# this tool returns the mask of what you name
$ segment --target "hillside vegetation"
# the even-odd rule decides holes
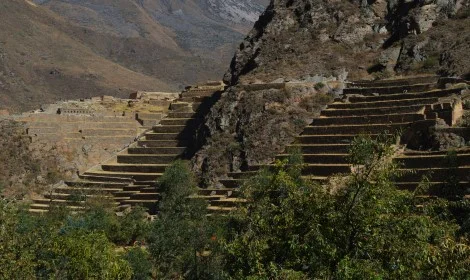
[[[178,161],[168,168],[158,184],[162,192],[159,216],[150,222],[140,208],[117,215],[99,199],[84,205],[83,212],[72,214],[59,207],[42,216],[29,216],[16,201],[0,200],[1,243],[0,250],[0,278],[121,279],[382,279],[466,279],[470,278],[469,205],[459,193],[451,200],[435,199],[431,200],[420,197],[427,184],[413,192],[397,189],[391,179],[400,175],[395,164],[390,159],[394,152],[392,141],[382,137],[379,141],[364,137],[354,140],[350,152],[350,160],[356,171],[344,178],[338,178],[324,187],[301,175],[302,165],[299,155],[294,153],[285,162],[278,161],[274,169],[261,171],[243,186],[241,196],[245,201],[236,212],[223,216],[208,216],[205,200],[187,197],[196,192],[195,180],[186,163]]]

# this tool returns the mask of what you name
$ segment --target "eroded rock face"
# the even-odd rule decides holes
[[[234,87],[223,94],[221,98],[212,108],[206,120],[203,130],[207,130],[203,135],[210,135],[208,142],[193,158],[194,170],[200,174],[206,184],[212,184],[215,178],[222,176],[232,171],[238,171],[250,165],[262,164],[271,162],[276,154],[283,152],[287,144],[291,143],[294,139],[314,117],[318,115],[325,105],[331,101],[336,91],[341,91],[341,82],[322,83],[308,82],[298,82],[296,83],[281,83],[265,84]]]
[[[387,70],[391,72],[436,72],[457,75],[465,75],[470,72],[468,67],[459,62],[459,58],[465,58],[463,52],[470,51],[468,40],[464,39],[469,36],[469,0],[378,0],[374,1],[358,0],[343,1],[335,0],[273,0],[247,37],[240,46],[232,61],[230,69],[225,76],[225,81],[231,85],[238,82],[247,83],[257,79],[268,82],[281,77],[295,78],[307,74],[318,74],[329,75],[334,74],[343,67],[350,73],[350,78],[358,78],[367,77],[374,72]],[[463,32],[455,37],[456,28]]]

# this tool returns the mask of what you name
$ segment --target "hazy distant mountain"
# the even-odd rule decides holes
[[[0,2],[0,108],[11,108],[21,110],[36,107],[40,104],[63,98],[74,98],[105,94],[124,96],[130,91],[140,89],[154,90],[179,89],[184,85],[209,79],[220,79],[227,68],[236,48],[251,28],[266,4],[266,0],[32,0],[9,0]]]

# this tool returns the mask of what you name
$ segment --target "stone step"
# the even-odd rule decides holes
[[[349,144],[312,144],[308,145],[308,144],[304,145],[300,144],[294,144],[292,145],[288,145],[286,150],[288,151],[291,149],[295,150],[299,150],[300,153],[307,154],[327,154],[344,153],[348,153],[350,146]]]
[[[308,126],[304,128],[303,135],[314,135],[337,134],[343,133],[346,134],[378,134],[383,132],[387,132],[392,133],[397,131],[407,129],[405,128],[411,124],[409,123],[399,123],[397,124],[374,124],[352,125],[345,125],[323,126]]]
[[[192,126],[196,125],[199,120],[194,118],[165,118],[159,123],[163,126],[175,126],[177,125]]]
[[[380,101],[368,102],[343,103],[335,103],[328,105],[328,109],[356,109],[371,108],[384,107],[405,106],[428,105],[433,104],[439,102],[439,97],[433,97],[431,98],[405,99],[393,100]]]
[[[381,80],[367,80],[353,81],[347,84],[351,87],[353,86],[360,87],[385,87],[396,86],[407,85],[420,84],[437,83],[439,79],[439,76],[423,76],[421,77],[401,78],[397,79]]]
[[[156,186],[156,182],[154,180],[151,180],[147,181],[142,181],[134,182],[133,185],[140,186],[144,185],[145,186]]]
[[[329,135],[302,135],[298,137],[296,137],[296,143],[303,144],[350,144],[352,140],[358,136],[357,134],[333,134]],[[374,138],[378,135],[376,134],[370,134],[371,137]],[[391,134],[388,136],[392,136]]]
[[[45,199],[54,200],[56,199],[61,200],[69,200],[73,202],[88,201],[86,200],[93,199],[103,199],[117,201],[124,199],[120,197],[116,197],[109,194],[108,195],[88,194],[81,194],[83,193],[77,194],[61,193],[57,193],[53,192],[55,193],[44,194]]]
[[[157,190],[157,188],[153,187],[143,187],[145,188],[141,188],[140,193],[155,193]]]
[[[466,147],[462,148],[453,150],[433,151],[422,151],[410,150],[406,150],[403,152],[403,156],[421,156],[438,155],[445,156],[443,155],[448,155],[449,152],[454,152],[458,155],[466,155],[470,153],[470,147]]]
[[[191,96],[187,97],[183,97],[178,100],[181,102],[186,102],[190,103],[199,102],[204,102],[207,98],[211,98],[210,97],[200,96]]]
[[[51,208],[51,204],[41,203],[35,203],[30,205],[29,204],[30,210],[44,210],[44,213],[49,211]],[[86,207],[82,206],[69,205],[65,208],[76,211],[82,211],[86,209],[84,208]],[[49,199],[48,201],[50,201]],[[53,202],[52,204],[54,204]]]
[[[234,172],[230,172],[226,175],[234,179],[247,179],[251,177],[256,175],[257,173],[257,169],[256,171],[252,171]]]
[[[195,199],[208,201],[210,203],[211,201],[218,200],[225,198],[227,197],[223,195],[193,195],[188,198],[193,199]]]
[[[317,118],[313,120],[312,125],[317,126],[335,125],[358,124],[374,124],[397,123],[401,123],[412,122],[426,119],[424,114],[397,114],[377,115],[373,115],[353,117],[329,117]]]
[[[157,125],[159,126],[154,126],[152,130],[156,133],[178,133],[178,134],[188,129],[187,128],[185,125]],[[146,136],[148,135],[147,133]]]
[[[153,112],[155,113],[147,112],[138,112],[136,115],[137,118],[142,120],[143,119],[147,119],[160,120],[162,119],[164,115],[163,112]]]
[[[157,212],[158,201],[156,200],[147,200],[133,199],[129,199],[121,202],[121,206],[127,205],[132,207],[139,206],[146,208],[147,208],[150,214],[153,214]]]
[[[86,174],[94,176],[118,176],[127,178],[138,181],[149,181],[156,180],[161,177],[164,173],[155,173],[151,172],[147,173],[139,172],[127,172],[111,171],[97,170],[95,171],[87,171]]]
[[[152,200],[157,201],[161,199],[161,194],[159,193],[138,193],[131,195],[130,200]]]
[[[169,165],[170,164],[104,164],[101,166],[103,171],[118,172],[144,173],[163,173],[165,170]]]
[[[181,154],[185,151],[186,147],[151,147],[147,148],[139,147],[128,148],[128,153],[131,154],[137,155],[142,154],[160,154],[177,155]]]
[[[184,148],[188,145],[188,141],[182,140],[159,140],[149,139],[146,137],[147,139],[138,141],[137,146],[143,148],[156,148],[177,147]],[[152,138],[154,137],[149,137]]]
[[[137,130],[138,129],[135,128],[131,129],[83,129],[82,132],[82,136],[108,136],[121,135],[119,136],[128,135],[130,136],[137,135]]]
[[[183,98],[188,97],[210,97],[216,92],[213,90],[198,90],[196,91],[187,91],[182,93],[182,96]]]
[[[121,189],[129,185],[130,181],[126,179],[124,183],[115,182],[109,181],[111,182],[105,182],[85,181],[66,181],[65,184],[70,187],[75,188],[83,188],[104,189]],[[105,180],[107,179],[102,179]]]
[[[420,168],[411,168],[413,169],[403,168],[399,170],[403,171],[408,172],[401,177],[396,180],[398,182],[420,182],[424,175],[429,175],[431,181],[444,182],[449,179],[449,175],[454,175],[461,179],[459,181],[467,181],[470,173],[470,166],[462,166],[454,170],[449,170],[448,168],[444,167]],[[411,169],[414,173],[408,173]]]
[[[35,127],[33,128],[27,128],[27,134],[29,135],[33,135],[50,134],[56,134],[61,131],[56,127]]]
[[[449,167],[449,158],[445,155],[427,155],[407,156],[406,155],[395,158],[395,161],[402,163],[406,168],[424,168],[429,167],[427,168],[438,167]],[[456,166],[470,166],[470,154],[460,154],[455,157],[455,162]]]
[[[128,164],[169,164],[176,160],[179,156],[177,155],[163,154],[157,155],[159,154],[151,154],[143,155],[145,154],[138,155],[130,154],[126,154],[124,155],[118,155],[117,158],[117,163]]]
[[[229,214],[229,213],[234,211],[238,208],[236,207],[226,207],[212,206],[208,206],[207,209],[209,213],[214,214]]]
[[[394,107],[367,108],[363,109],[326,109],[321,112],[321,116],[330,117],[340,117],[355,116],[378,115],[397,114],[406,113],[410,114],[411,113],[424,113],[425,106],[420,105],[416,105],[416,106]]]
[[[325,164],[304,164],[302,171],[302,175],[308,176],[323,177],[331,176],[333,175],[343,173],[350,173],[352,167],[348,164]],[[257,165],[251,166],[249,168],[250,171],[256,171],[262,168],[272,168],[274,165]]]
[[[157,125],[158,123],[159,125],[159,120],[151,119],[139,119],[140,124],[144,127],[147,128],[152,128],[152,127]]]
[[[140,193],[139,191],[135,190],[134,191],[124,190],[126,191],[122,191],[114,193],[112,194],[116,197],[121,197],[121,198],[123,197],[127,199],[130,199],[131,196],[135,194]]]
[[[170,106],[170,110],[175,111],[183,111],[185,110],[192,111],[191,108],[191,104],[193,103],[183,102],[172,102]]]
[[[207,189],[199,189],[198,191],[198,195],[207,196],[211,196],[230,197],[236,197],[239,195],[239,191],[238,189],[230,188],[211,188]]]
[[[90,188],[62,187],[58,187],[54,189],[54,192],[58,193],[67,194],[88,194],[86,195],[93,194],[101,194],[105,195],[106,194],[113,194],[118,192],[123,191],[123,188],[116,189],[112,188]]]
[[[218,182],[224,186],[226,188],[233,188],[233,189],[241,187],[245,181],[245,179],[237,179],[229,178],[227,179],[219,179]]]
[[[49,209],[53,207],[65,207],[65,208],[74,210],[77,209],[84,209],[86,206],[86,202],[82,201],[75,201],[63,199],[49,199],[43,198],[45,199],[34,199],[32,205],[36,205],[33,207],[37,209],[39,208],[43,208],[41,209],[47,208]],[[112,206],[117,207],[120,203],[120,202],[112,200],[110,200],[106,203]],[[39,206],[42,205],[44,206]]]
[[[434,83],[427,83],[423,84],[403,85],[390,86],[386,87],[357,87],[347,88],[343,90],[343,94],[347,95],[350,94],[361,94],[366,95],[373,94],[377,93],[381,95],[394,94],[410,92],[415,92],[426,91],[434,89],[437,85]]]
[[[369,102],[386,101],[404,99],[432,98],[435,97],[444,97],[449,96],[453,94],[460,94],[461,88],[455,89],[437,90],[414,93],[402,93],[389,95],[373,96],[351,96],[347,99],[352,103],[359,102]]]
[[[152,131],[146,133],[145,136],[147,140],[180,140],[181,138],[180,134],[178,133],[156,133]]]
[[[79,177],[80,179],[88,181],[96,182],[111,183],[111,182],[118,183],[126,183],[128,184],[132,182],[132,179],[130,179],[126,177],[118,177],[102,175],[103,176],[98,175],[88,174],[83,174],[79,175]]]
[[[311,164],[347,164],[348,162],[348,154],[304,154],[302,155],[304,163]],[[282,160],[286,159],[290,156],[286,154],[283,154],[276,156],[276,159]]]
[[[123,188],[123,192],[140,192],[149,187],[146,185],[129,185]],[[154,190],[156,189],[154,188],[153,188]]]
[[[245,199],[235,198],[221,198],[223,199],[213,200],[210,202],[210,206],[215,207],[237,207],[247,202]]]
[[[434,194],[441,192],[450,192],[455,191],[448,188],[453,187],[457,187],[458,189],[457,191],[462,191],[466,193],[470,193],[470,182],[468,181],[461,181],[456,183],[456,185],[452,186],[451,187],[448,183],[442,182],[429,182],[428,185],[429,189],[428,189],[427,193]],[[397,182],[395,184],[397,188],[405,190],[414,191],[420,184],[420,182]]]
[[[197,114],[193,112],[178,112],[170,111],[167,116],[167,118],[196,118]]]

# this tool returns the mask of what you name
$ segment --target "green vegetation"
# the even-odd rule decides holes
[[[231,215],[223,217],[208,216],[206,202],[194,195],[197,191],[195,180],[186,162],[178,161],[168,168],[158,184],[162,194],[158,217],[152,222],[148,222],[142,209],[137,208],[120,216],[98,203],[88,206],[82,214],[72,214],[58,207],[45,216],[30,216],[16,202],[0,201],[0,279],[282,279],[470,279],[470,208],[459,193],[449,193],[446,199],[428,199],[423,195],[427,190],[424,185],[414,192],[396,189],[392,179],[400,176],[397,165],[391,158],[394,152],[393,141],[383,137],[376,140],[366,137],[354,139],[349,158],[355,172],[348,176],[335,178],[324,186],[300,175],[303,166],[301,153],[293,151],[288,159],[277,162],[274,168],[264,170],[246,182],[241,191],[247,202]],[[448,166],[456,167],[455,154],[449,153]],[[457,186],[453,179],[451,167],[448,179],[449,186]]]
[[[324,83],[320,82],[318,83],[316,83],[314,87],[314,89],[318,91],[319,90],[323,89],[326,85]]]
[[[397,175],[397,166],[389,159],[393,152],[391,143],[374,141],[368,138],[357,138],[351,150],[351,161],[355,171],[352,175],[326,187],[314,183],[299,176],[302,165],[279,161],[274,172],[265,170],[245,186],[244,194],[251,202],[234,217],[235,225],[226,242],[229,273],[237,279],[276,279],[284,275],[286,279],[465,279],[470,277],[469,263],[470,249],[468,241],[458,238],[458,226],[449,217],[445,218],[435,209],[444,210],[445,201],[421,201],[417,193],[397,190],[391,179]]]

